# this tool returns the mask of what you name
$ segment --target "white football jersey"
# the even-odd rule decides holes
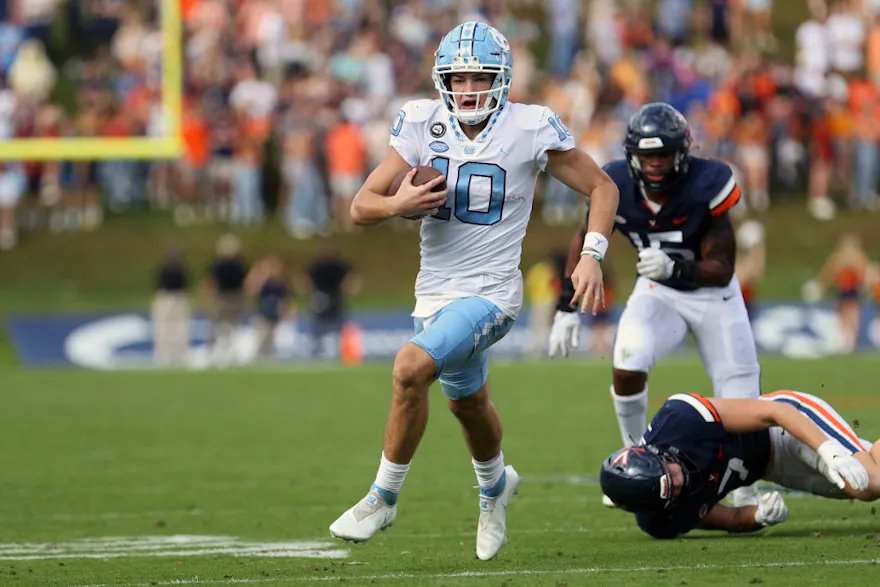
[[[485,297],[509,316],[516,317],[522,305],[523,291],[520,264],[522,245],[531,213],[538,174],[546,167],[549,150],[567,151],[575,147],[574,140],[557,115],[545,106],[509,103],[493,116],[480,136],[472,142],[462,133],[456,119],[447,113],[438,99],[409,101],[401,110],[392,128],[390,144],[410,165],[432,166],[446,175],[449,192],[446,203],[436,215],[423,219],[421,227],[421,265],[415,288],[416,302],[413,317],[428,317],[453,300],[474,295]]]

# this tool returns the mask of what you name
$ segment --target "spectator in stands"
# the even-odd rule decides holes
[[[218,240],[216,248],[216,257],[210,266],[208,275],[203,284],[203,291],[208,300],[211,317],[211,353],[213,361],[219,365],[226,364],[234,360],[234,335],[244,312],[244,284],[248,270],[241,253],[241,244],[239,238],[232,234],[226,234]]]
[[[351,233],[355,227],[349,212],[353,198],[360,188],[366,175],[366,149],[360,130],[345,113],[341,113],[339,120],[332,125],[325,140],[326,157],[328,166],[329,182],[333,206],[334,219],[338,230]]]
[[[317,234],[327,235],[330,231],[327,208],[328,204],[328,196],[318,164],[314,145],[315,135],[304,127],[288,132],[284,139],[284,152],[282,164],[282,171],[285,182],[285,224],[291,235],[298,239],[307,239]],[[350,216],[347,209],[345,215]]]
[[[865,25],[854,2],[850,0],[831,0],[830,5],[830,11],[826,25],[826,29],[828,37],[829,61],[830,69],[844,75],[848,78],[857,75],[864,65],[864,46],[866,39]]]
[[[850,202],[853,207],[871,210],[877,210],[879,201],[877,193],[879,156],[878,145],[880,138],[880,102],[875,91],[857,106],[858,110],[853,122],[855,145],[855,170],[850,197]]]
[[[177,163],[176,169],[179,182],[178,187],[182,202],[174,214],[180,224],[197,216],[196,208],[203,216],[217,213],[216,199],[209,181],[208,168],[210,156],[210,126],[203,110],[203,102],[197,95],[186,101],[182,123],[182,131],[184,143],[184,153]]]
[[[246,58],[241,58],[236,65],[236,83],[228,99],[236,118],[236,135],[233,174],[233,192],[232,219],[236,222],[244,224],[261,224],[264,220],[264,206],[262,190],[262,170],[264,162],[264,146],[269,137],[272,126],[272,118],[277,101],[277,90],[273,85],[259,78],[254,64]]]
[[[137,161],[129,160],[104,160],[98,166],[100,181],[110,210],[118,212],[128,209],[132,204],[143,196],[143,185],[141,173],[142,167]],[[123,138],[139,135],[138,124],[132,112],[122,108],[121,105],[113,103],[99,120],[101,120],[99,134],[107,138]]]
[[[741,167],[745,177],[745,181],[743,186],[745,197],[749,207],[759,212],[766,211],[770,206],[769,191],[769,175],[770,157],[768,149],[769,141],[769,134],[763,117],[757,110],[751,110],[740,119],[735,127],[733,139],[736,145],[736,160]]]
[[[155,270],[155,290],[151,310],[151,318],[153,329],[154,353],[154,364],[160,368],[186,365],[190,339],[190,306],[188,296],[190,281],[189,271],[184,261],[182,253],[179,249],[173,248],[166,252],[164,260]]]
[[[57,79],[57,73],[54,67],[47,57],[43,43],[36,39],[26,39],[19,45],[17,53],[9,69],[8,77],[10,86],[15,92],[16,96],[20,103],[34,108],[42,104],[48,99]]]
[[[347,319],[347,309],[348,299],[359,291],[361,284],[360,278],[353,272],[351,266],[339,256],[331,245],[325,243],[319,246],[316,257],[308,267],[300,283],[304,296],[308,301],[308,308],[311,316],[312,356],[327,355],[324,351],[325,339],[329,336],[338,337]]]

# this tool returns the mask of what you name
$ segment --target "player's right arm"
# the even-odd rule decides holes
[[[359,225],[374,225],[397,215],[429,215],[435,213],[437,208],[445,202],[447,191],[431,192],[432,188],[445,181],[445,176],[440,176],[420,186],[413,186],[412,181],[416,171],[392,146],[384,159],[368,177],[353,199],[350,211],[353,221]],[[389,196],[385,196],[397,174],[410,170],[396,194]]]
[[[369,176],[353,199],[350,213],[355,224],[362,225],[376,224],[395,216],[417,216],[434,214],[445,201],[448,190],[431,192],[432,188],[446,181],[443,175],[420,186],[412,186],[412,180],[420,160],[420,154],[424,147],[420,138],[424,134],[426,122],[435,106],[431,100],[417,100],[406,103],[398,113],[390,130],[389,151],[383,161]],[[398,174],[410,170],[397,192],[389,196],[388,191]]]

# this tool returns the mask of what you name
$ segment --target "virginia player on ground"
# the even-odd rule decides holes
[[[661,102],[643,106],[630,120],[625,141],[626,159],[610,162],[604,169],[619,187],[620,201],[614,228],[626,235],[639,252],[638,278],[620,320],[613,350],[613,384],[611,391],[624,444],[631,444],[645,432],[648,403],[647,376],[654,364],[680,344],[688,331],[692,332],[717,397],[758,397],[760,370],[748,315],[734,271],[736,240],[728,212],[741,195],[729,167],[720,161],[690,156],[691,136],[687,121],[675,108]],[[564,284],[550,336],[550,355],[567,354],[577,341],[580,318],[569,305],[572,284]],[[578,259],[584,232],[582,228],[571,241],[568,271]],[[756,503],[759,495],[754,487],[732,496],[739,502]]]
[[[785,521],[789,513],[778,491],[762,495],[757,506],[728,507],[719,503],[730,490],[765,479],[787,488],[829,498],[871,501],[880,498],[880,441],[873,444],[858,437],[842,417],[824,401],[808,394],[786,390],[765,395],[760,399],[708,399],[696,394],[676,394],[667,400],[653,419],[644,438],[635,446],[618,450],[605,461],[601,473],[602,491],[619,506],[634,513],[639,527],[655,538],[672,538],[696,528],[746,532]]]
[[[469,446],[481,494],[476,550],[479,559],[492,559],[506,541],[506,508],[521,479],[512,466],[505,466],[501,448],[502,424],[487,387],[488,348],[508,333],[522,305],[521,247],[532,208],[536,178],[543,169],[573,189],[592,196],[592,213],[584,254],[571,276],[576,289],[569,301],[582,300],[582,312],[592,299],[594,312],[603,298],[600,262],[605,254],[619,195],[612,181],[587,154],[578,149],[559,117],[545,107],[508,102],[512,73],[510,46],[502,34],[485,23],[468,22],[456,27],[443,39],[435,55],[433,78],[441,100],[415,100],[404,105],[392,127],[389,155],[368,178],[352,203],[351,214],[359,225],[375,224],[394,216],[430,215],[421,224],[421,268],[415,283],[415,337],[398,352],[393,365],[393,394],[378,475],[366,496],[329,526],[332,536],[363,542],[396,520],[398,494],[427,423],[429,386],[438,379]],[[385,196],[396,175],[418,165],[431,165],[445,175],[420,186],[412,186],[412,171],[394,196]],[[429,192],[445,179],[449,192]]]

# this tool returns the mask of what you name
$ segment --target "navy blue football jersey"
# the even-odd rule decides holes
[[[651,208],[639,186],[630,174],[627,160],[616,160],[605,165],[604,169],[619,188],[620,196],[614,229],[626,235],[638,251],[648,248],[661,248],[672,258],[678,260],[702,260],[702,239],[707,231],[712,216],[722,214],[731,208],[740,199],[740,192],[730,168],[718,160],[691,157],[688,173],[672,187],[666,201],[656,213]],[[678,279],[672,278],[658,283],[680,290],[693,290],[698,288]]]
[[[733,434],[725,430],[715,409],[707,399],[697,394],[676,394],[669,398],[654,417],[642,442],[662,449],[677,448],[697,469],[674,507],[661,513],[649,515],[641,514],[635,516],[641,530],[656,538],[672,538],[686,533],[695,528],[703,517],[732,490],[753,484],[764,475],[769,464],[770,438],[768,429],[740,434]]]

